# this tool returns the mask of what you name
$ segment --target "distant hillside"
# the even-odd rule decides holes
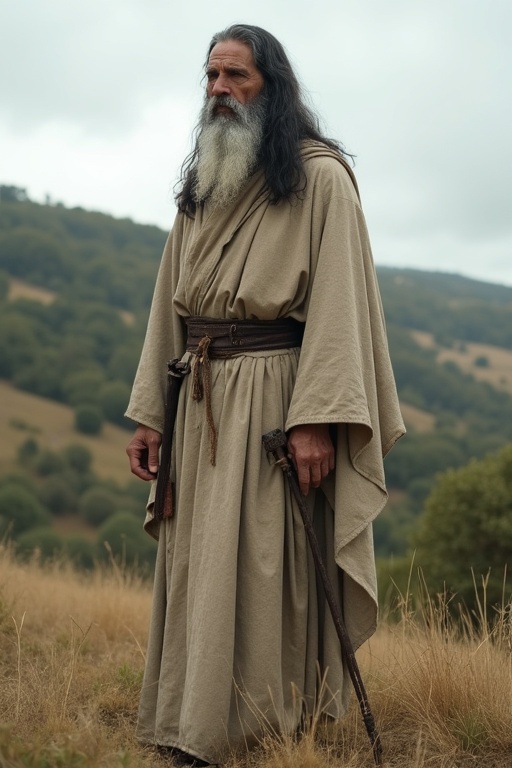
[[[155,276],[166,234],[156,227],[136,224],[128,219],[116,219],[101,213],[88,212],[80,208],[68,209],[61,205],[51,206],[34,203],[27,199],[21,202],[6,198],[0,186],[0,268],[10,275],[76,300],[98,301],[134,312],[144,312],[152,297]]]
[[[0,377],[19,390],[62,403],[72,409],[70,419],[82,405],[94,406],[105,421],[130,428],[123,416],[143,340],[154,283],[166,234],[158,229],[80,209],[36,204],[8,188],[7,198],[0,185]],[[379,551],[399,551],[404,542],[405,530],[418,514],[438,472],[467,463],[472,456],[480,457],[512,440],[512,288],[480,282],[459,276],[408,269],[378,268],[378,274],[387,321],[390,349],[405,420],[410,432],[385,461],[393,502],[375,529]]]
[[[77,433],[74,428],[72,408],[22,391],[5,382],[0,380],[0,432],[2,436],[0,443],[0,475],[14,472],[20,469],[19,463],[15,460],[18,450],[27,439],[32,438],[48,449],[58,451],[70,444],[84,445],[92,454],[92,470],[101,478],[114,480],[121,484],[126,484],[130,478],[128,461],[125,451],[129,436],[125,430],[110,424],[105,425],[100,435],[92,436]]]
[[[380,285],[386,310],[387,322],[398,326],[432,333],[437,341],[452,344],[455,340],[479,342],[512,349],[512,288],[479,281],[457,275],[408,269],[398,269],[381,267],[378,271]]]

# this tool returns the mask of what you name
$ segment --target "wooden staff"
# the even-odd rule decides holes
[[[341,646],[342,651],[357,697],[366,729],[371,742],[376,765],[380,766],[382,762],[382,746],[353,649],[348,633],[336,601],[334,591],[321,555],[321,551],[303,495],[300,490],[296,470],[288,458],[286,434],[280,428],[263,435],[262,441],[268,456],[273,457],[274,461],[282,470],[287,479],[300,511],[315,564],[316,570],[320,577],[336,630]]]

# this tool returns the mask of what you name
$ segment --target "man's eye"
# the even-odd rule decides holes
[[[209,71],[206,73],[206,77],[209,82],[213,81],[214,80],[218,77],[218,73],[215,71]]]

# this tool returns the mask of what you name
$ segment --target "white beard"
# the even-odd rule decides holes
[[[265,100],[261,95],[248,104],[242,105],[230,96],[208,98],[203,107],[200,119],[201,130],[198,139],[198,151],[197,180],[194,191],[194,199],[199,203],[206,201],[215,208],[225,208],[235,200],[243,186],[256,167],[262,138],[265,113]],[[217,105],[224,105],[230,107],[234,114],[214,114]]]

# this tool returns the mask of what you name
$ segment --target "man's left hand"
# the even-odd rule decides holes
[[[321,482],[335,466],[335,456],[333,444],[330,437],[328,424],[307,424],[294,426],[290,431],[288,437],[288,450],[297,470],[298,478],[301,491],[306,497],[311,487],[318,488]]]

